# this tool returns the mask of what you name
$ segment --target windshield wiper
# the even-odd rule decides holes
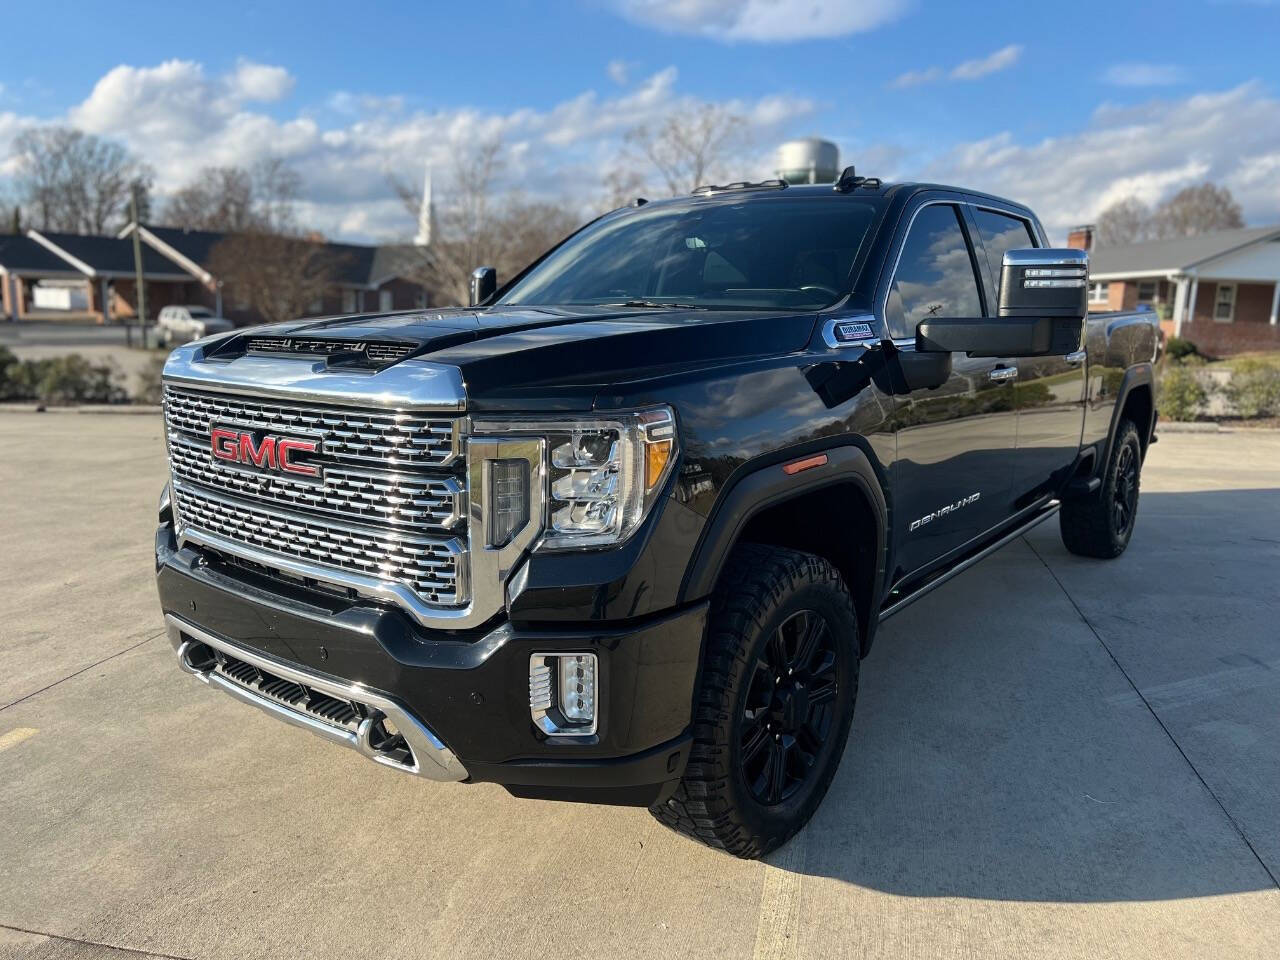
[[[595,306],[633,308],[660,309],[709,309],[706,305],[659,301],[644,299],[633,299],[625,301],[591,304]]]

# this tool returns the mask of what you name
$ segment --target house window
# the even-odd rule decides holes
[[[358,311],[357,302],[357,291],[350,289],[344,289],[342,293],[342,313],[355,313]]]
[[[1090,284],[1089,293],[1089,303],[1109,303],[1109,282],[1094,282]]]
[[[1156,298],[1156,282],[1153,280],[1143,280],[1138,282],[1137,287],[1137,303],[1144,304],[1151,304]]]
[[[1233,321],[1235,304],[1236,288],[1234,284],[1220,284],[1216,286],[1214,317],[1215,322],[1229,323]]]

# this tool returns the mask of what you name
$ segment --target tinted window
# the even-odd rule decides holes
[[[1004,253],[1011,249],[1018,249],[1037,246],[1028,223],[1024,220],[974,207],[973,212],[986,254],[994,289],[999,289],[999,279],[1002,268]]]
[[[954,206],[948,205],[932,205],[923,208],[915,218],[904,244],[886,306],[886,318],[894,338],[914,336],[916,325],[923,320],[938,317],[980,317],[982,310],[972,258]]]
[[[831,304],[847,293],[852,263],[861,243],[880,215],[880,199],[827,198],[777,198],[654,205],[605,218],[570,238],[503,296],[500,303],[540,305],[595,305],[640,300],[732,308],[816,309]]]

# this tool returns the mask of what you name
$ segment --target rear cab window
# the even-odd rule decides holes
[[[1039,246],[1028,221],[1014,215],[980,207],[972,207],[972,213],[985,253],[992,290],[998,291],[1004,255],[1008,250]]]

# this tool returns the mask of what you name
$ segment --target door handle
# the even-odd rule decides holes
[[[1019,372],[1017,366],[1000,366],[989,371],[989,379],[998,382],[1002,382],[1012,380],[1017,378]]]
[[[1087,350],[1079,350],[1068,354],[1063,358],[1068,364],[1077,365],[1085,361],[1087,357]]]

